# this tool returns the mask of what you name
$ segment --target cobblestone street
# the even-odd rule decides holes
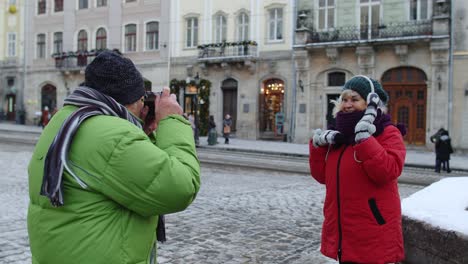
[[[168,241],[158,248],[159,263],[311,263],[316,264],[337,262],[323,257],[319,253],[322,207],[324,196],[324,187],[314,182],[310,175],[274,173],[258,170],[249,170],[220,167],[202,167],[202,187],[196,201],[184,212],[166,216],[167,233]],[[0,263],[31,263],[27,236],[26,219],[28,199],[26,167],[30,157],[32,147],[0,144],[0,165],[3,171],[0,175],[0,199],[2,206],[0,220]],[[400,185],[401,196],[405,197],[422,188],[421,186]]]

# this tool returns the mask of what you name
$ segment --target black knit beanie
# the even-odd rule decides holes
[[[112,97],[120,104],[125,105],[133,103],[145,95],[144,81],[142,76],[131,60],[111,51],[103,51],[86,67],[85,74],[85,85]]]
[[[348,90],[348,89],[352,90],[356,92],[365,100],[367,100],[367,96],[371,91],[371,87],[369,81],[363,77],[359,76],[355,76],[346,82],[343,87],[343,90]],[[380,99],[385,104],[387,103],[389,98],[387,93],[379,82],[371,78],[368,78],[372,81],[374,88],[375,92],[377,93]]]

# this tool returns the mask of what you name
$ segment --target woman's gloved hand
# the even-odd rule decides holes
[[[367,100],[367,108],[363,116],[360,121],[356,124],[355,129],[355,142],[358,143],[368,138],[375,133],[376,129],[375,125],[373,123],[377,115],[377,108],[380,102],[380,99],[376,93],[369,93]]]
[[[321,129],[316,129],[312,138],[314,147],[324,146],[330,144],[334,144],[338,141],[336,140],[342,136],[342,134],[341,133],[335,130],[326,130],[322,131]]]

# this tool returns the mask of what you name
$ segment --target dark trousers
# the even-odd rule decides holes
[[[441,170],[442,167],[442,170],[446,170],[449,174],[451,172],[449,164],[449,160],[444,160],[436,159],[435,169],[436,170],[434,171],[439,173]]]

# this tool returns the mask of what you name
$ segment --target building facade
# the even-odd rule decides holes
[[[450,134],[454,143],[457,148],[467,150],[468,146],[468,79],[466,75],[468,68],[468,17],[468,2],[458,0],[453,2],[453,23],[452,27],[453,31],[452,39],[453,59],[453,92],[451,95],[450,107],[453,114],[451,118],[451,125],[452,123]]]
[[[226,1],[204,0],[172,0],[171,5],[171,40],[171,79],[177,83],[182,84],[179,90],[179,101],[183,102],[185,113],[194,113],[203,103],[218,125],[218,133],[222,132],[221,124],[224,116],[230,114],[233,120],[232,134],[239,138],[254,139],[287,140],[294,101],[293,90],[294,78],[292,66],[292,48],[294,16],[294,1],[284,0],[252,0]],[[192,94],[199,94],[204,92],[208,93],[206,100],[197,100]],[[200,85],[192,85],[194,80],[206,80]],[[210,87],[206,87],[206,83],[210,83]],[[207,117],[202,115],[202,119]]]
[[[298,11],[294,49],[294,62],[296,66],[296,77],[300,88],[296,98],[297,106],[295,137],[297,142],[305,142],[309,139],[313,129],[325,127],[334,121],[331,113],[332,107],[330,100],[337,98],[344,83],[354,75],[361,74],[370,76],[380,81],[390,96],[389,110],[394,122],[402,123],[407,126],[408,133],[405,137],[406,144],[433,147],[429,139],[440,127],[449,128],[454,138],[453,143],[457,148],[467,148],[466,140],[460,136],[463,130],[460,126],[462,113],[466,113],[466,102],[452,106],[453,99],[463,92],[459,87],[466,85],[466,81],[452,86],[451,39],[451,21],[452,7],[449,0],[412,0],[408,1],[394,0],[369,0],[341,1],[325,0],[307,1],[297,0]],[[466,42],[459,45],[460,53],[459,59],[461,65],[465,56],[462,50],[466,50]],[[464,1],[457,1],[461,5],[465,5]]]
[[[23,121],[18,119],[23,117],[22,110],[22,103],[23,73],[24,45],[23,47],[25,5],[23,0],[9,0],[7,1],[1,1],[0,6],[0,120],[15,121]]]
[[[33,0],[29,9],[27,25],[30,25],[26,33],[26,52],[27,74],[24,101],[28,123],[36,122],[41,110],[48,106],[50,111],[57,107],[61,107],[66,96],[84,80],[84,70],[86,66],[95,57],[97,53],[104,49],[117,50],[133,61],[145,79],[145,84],[148,90],[159,91],[169,80],[168,57],[169,14],[170,0],[164,0],[49,0]]]

